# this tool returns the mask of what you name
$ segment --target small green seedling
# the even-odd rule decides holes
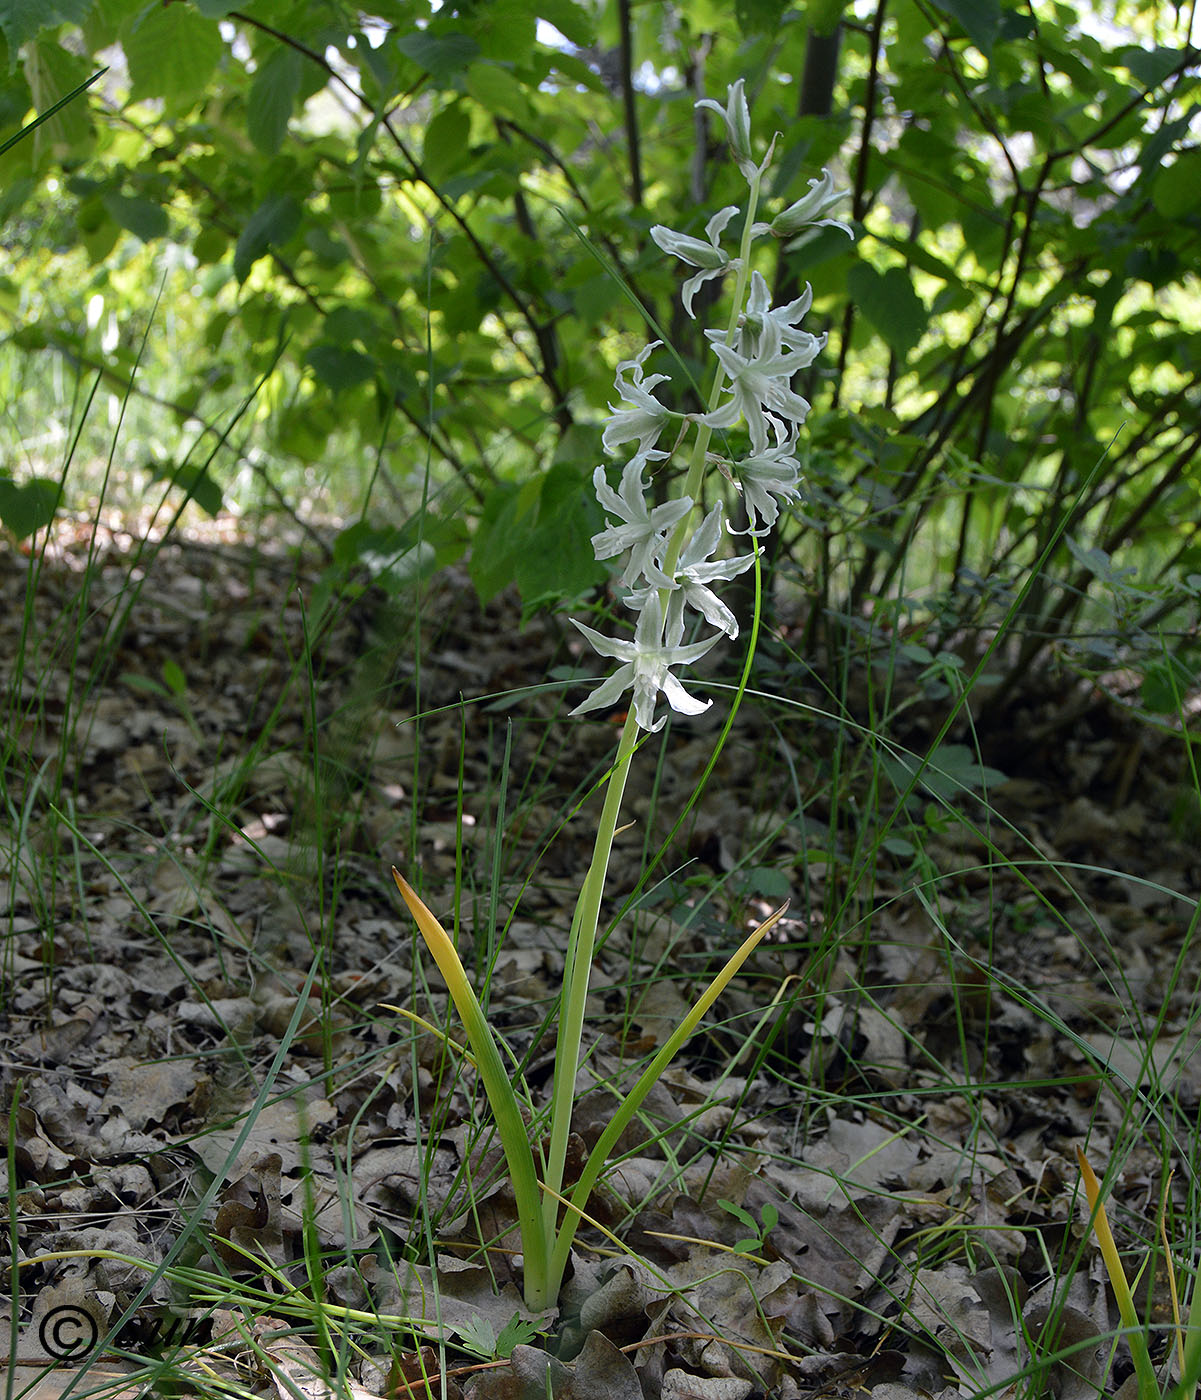
[[[187,680],[184,672],[177,662],[169,658],[161,666],[161,680],[134,672],[123,672],[119,681],[131,689],[141,691],[172,702],[194,735],[200,739],[200,729],[187,698]]]
[[[735,1242],[733,1248],[737,1253],[748,1254],[762,1252],[770,1233],[778,1223],[779,1213],[776,1207],[770,1202],[763,1203],[760,1213],[760,1222],[756,1222],[753,1216],[745,1209],[726,1199],[719,1199],[718,1205],[738,1220],[750,1233],[745,1237]]]

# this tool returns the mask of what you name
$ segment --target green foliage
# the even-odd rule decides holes
[[[22,383],[18,420],[39,423],[62,410],[43,391],[51,361],[132,390],[137,404],[219,428],[260,378],[253,447],[286,473],[320,475],[335,507],[385,531],[418,510],[442,560],[467,550],[481,597],[516,583],[528,607],[584,594],[601,580],[586,543],[600,523],[585,502],[615,365],[640,337],[644,310],[688,364],[700,358],[647,237],[656,221],[695,233],[730,198],[735,174],[718,139],[695,169],[677,154],[692,147],[691,97],[673,75],[703,66],[709,96],[745,76],[758,128],[780,131],[772,211],[799,196],[823,161],[843,170],[859,238],[816,236],[761,266],[779,300],[811,283],[831,344],[798,388],[813,404],[809,502],[786,522],[767,562],[818,602],[809,641],[834,640],[848,618],[902,616],[931,630],[935,653],[957,629],[985,625],[993,597],[1029,570],[1066,512],[1073,522],[1024,608],[1010,678],[1065,650],[1083,668],[1167,645],[1189,667],[1192,595],[1181,588],[1196,516],[1199,390],[1195,109],[1198,65],[1183,18],[1145,0],[1120,0],[1101,39],[1084,0],[1031,10],[1010,0],[953,0],[874,13],[829,0],[796,11],[771,0],[716,7],[703,0],[632,9],[632,69],[623,69],[617,6],[522,0],[458,6],[391,0],[366,16],[331,2],[0,0],[8,72],[0,78],[0,203],[10,261],[8,375]],[[133,351],[160,290],[174,330],[168,347],[153,330],[135,377]],[[238,475],[240,445],[224,438],[209,479],[222,494]],[[131,444],[143,458],[164,456],[162,421]],[[88,334],[98,296],[119,334]],[[50,114],[29,139],[1,148],[38,114]],[[1071,632],[1086,629],[1109,647],[1073,648]],[[116,54],[86,96],[66,100]]]
[[[487,1360],[510,1357],[516,1346],[530,1344],[538,1335],[538,1328],[515,1313],[498,1335],[491,1321],[483,1315],[466,1320],[458,1325],[459,1344],[466,1350]]]
[[[149,462],[146,468],[150,480],[168,482],[172,485],[182,487],[188,499],[193,500],[210,518],[219,515],[224,503],[221,490],[209,473],[207,467],[197,467],[193,463]]]
[[[0,26],[14,62],[17,52],[25,42],[36,37],[43,28],[66,22],[82,22],[91,6],[92,0],[8,0],[0,9]]]
[[[17,483],[9,474],[0,472],[0,524],[19,540],[25,539],[47,525],[53,518],[58,506],[61,487],[57,481],[41,477],[33,477]]]
[[[1000,0],[936,0],[938,9],[957,23],[981,52],[991,57],[993,46],[1000,32],[1003,14]]]
[[[589,538],[604,525],[591,490],[590,472],[581,472],[577,464],[561,461],[544,474],[520,487],[503,482],[492,492],[482,515],[483,528],[471,561],[471,578],[483,602],[514,582],[532,606],[558,596],[577,597],[605,577],[593,557]]]
[[[188,110],[194,100],[202,98],[226,50],[216,23],[185,3],[167,6],[141,7],[120,26],[119,35],[129,68],[132,98],[136,100],[159,99],[181,113]]]
[[[904,268],[894,266],[879,274],[868,262],[851,266],[847,276],[848,289],[854,303],[862,308],[863,315],[884,340],[895,355],[902,360],[916,347],[927,327],[929,317]]]
[[[718,1206],[731,1215],[749,1232],[747,1236],[737,1241],[733,1247],[736,1253],[748,1253],[761,1251],[765,1247],[768,1237],[779,1221],[779,1212],[771,1202],[765,1202],[761,1208],[760,1221],[756,1221],[749,1211],[733,1202],[723,1198],[717,1201]]]

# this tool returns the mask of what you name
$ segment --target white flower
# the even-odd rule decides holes
[[[853,239],[853,230],[845,222],[825,216],[833,206],[851,194],[851,190],[835,190],[832,177],[827,169],[823,168],[820,177],[809,179],[809,192],[780,213],[768,224],[754,224],[753,235],[768,232],[782,238],[803,235],[786,246],[791,251],[806,239],[808,230],[828,226],[837,227]]]
[[[662,250],[702,270],[685,281],[681,294],[681,300],[687,315],[693,317],[692,303],[696,291],[707,281],[724,276],[727,271],[737,269],[741,264],[741,259],[730,259],[719,244],[719,238],[732,216],[739,212],[737,206],[728,206],[711,217],[705,227],[708,243],[674,231],[662,225],[653,226],[650,231],[652,238]]]
[[[609,638],[578,622],[574,624],[598,653],[620,663],[572,713],[578,714],[613,705],[630,689],[633,723],[650,733],[667,722],[654,716],[661,695],[677,713],[695,716],[710,706],[686,690],[673,671],[703,658],[722,636],[738,637],[737,619],[712,586],[738,576],[755,563],[755,553],[716,559],[728,528],[718,503],[689,536],[685,523],[694,501],[686,495],[652,507],[644,495],[643,468],[672,455],[656,446],[667,423],[728,428],[744,420],[751,441],[748,455],[739,462],[714,458],[742,494],[751,536],[759,536],[776,524],[782,504],[800,494],[796,428],[808,415],[810,404],[790,387],[793,375],[813,363],[827,340],[801,326],[813,300],[811,290],[775,309],[764,277],[722,247],[722,237],[739,208],[731,204],[707,219],[702,240],[656,224],[650,232],[658,247],[695,270],[683,283],[681,303],[691,318],[698,289],[732,271],[750,274],[748,292],[731,331],[704,331],[720,363],[718,406],[703,414],[674,412],[658,401],[654,391],[671,376],[643,372],[657,341],[618,365],[615,383],[621,406],[613,406],[602,436],[605,452],[616,455],[627,443],[635,446],[615,491],[600,466],[592,474],[596,495],[608,516],[605,528],[591,538],[596,557],[602,561],[629,551],[621,577],[625,603],[638,614],[632,641]],[[766,224],[756,222],[743,237],[804,238],[825,224],[852,230],[826,215],[841,195],[825,169],[806,194]],[[754,161],[743,79],[731,84],[725,106],[703,99],[696,107],[713,109],[723,120],[734,158],[756,194],[771,157],[774,139],[762,163]],[[714,631],[702,641],[683,644],[688,610],[698,613]]]
[[[640,575],[658,587],[670,587],[672,582],[656,565],[655,560],[665,552],[667,532],[691,510],[693,501],[685,495],[648,510],[642,480],[643,457],[636,456],[624,467],[620,489],[616,492],[608,485],[604,467],[596,467],[592,478],[597,497],[604,508],[625,523],[611,526],[591,538],[597,560],[609,558],[628,549],[632,553],[620,580],[628,588]]]
[[[755,163],[751,150],[749,109],[744,93],[744,79],[739,79],[729,87],[727,104],[724,110],[714,99],[703,99],[694,104],[698,108],[710,108],[720,116],[725,124],[730,145],[739,168],[748,182],[752,181],[766,169],[771,157],[771,148],[760,165]]]
[[[674,590],[669,603],[669,630],[675,619],[675,610],[687,605],[703,615],[706,621],[733,639],[737,637],[739,629],[734,615],[708,585],[714,582],[730,580],[754,564],[754,554],[731,559],[709,560],[719,547],[724,534],[722,527],[722,507],[719,501],[705,517],[681,555],[670,583]],[[642,609],[657,589],[647,588],[627,596],[624,601],[634,610]]]
[[[813,359],[825,347],[826,335],[816,336],[800,327],[800,322],[812,305],[812,290],[809,286],[800,297],[783,306],[772,309],[767,282],[757,270],[751,273],[751,289],[733,338],[727,343],[724,330],[706,330],[705,335],[711,342],[729,344],[738,352],[752,358],[758,353],[766,329],[770,326],[772,334],[784,349],[809,351]]]
[[[754,355],[744,355],[730,346],[714,339],[712,345],[730,381],[727,387],[731,395],[727,402],[701,420],[713,428],[731,427],[741,417],[745,418],[755,454],[763,453],[768,443],[768,426],[775,421],[774,414],[791,423],[802,424],[810,409],[808,402],[789,387],[791,375],[812,363],[820,348],[817,337],[809,337],[814,342],[786,352],[781,348],[781,328],[768,318],[764,323]]]
[[[633,688],[633,710],[636,723],[649,732],[656,732],[666,720],[665,715],[655,722],[654,712],[660,692],[676,712],[692,716],[701,713],[713,702],[696,700],[670,671],[674,666],[691,664],[706,654],[719,639],[720,632],[698,643],[681,646],[682,622],[674,619],[666,628],[660,595],[653,591],[640,612],[633,642],[608,638],[574,619],[573,623],[587,638],[598,653],[618,659],[622,664],[570,713],[576,714],[613,705],[628,688]]]
[[[795,455],[796,445],[795,435],[786,434],[783,424],[776,422],[777,444],[731,464],[736,482],[742,493],[750,524],[747,533],[758,535],[766,533],[776,522],[779,512],[779,501],[793,500],[798,494],[800,467]]]
[[[644,378],[642,366],[649,355],[662,342],[656,341],[648,345],[633,359],[620,362],[617,368],[615,386],[623,404],[630,406],[624,412],[609,404],[613,416],[605,427],[602,438],[604,449],[611,454],[621,445],[633,439],[638,439],[638,457],[648,458],[667,419],[674,415],[654,398],[651,392],[658,384],[669,379],[667,375],[657,374]],[[624,377],[628,371],[630,375],[628,382]]]

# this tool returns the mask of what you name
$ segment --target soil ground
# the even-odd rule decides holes
[[[612,928],[598,962],[575,1127],[586,1152],[626,1082],[752,925],[788,898],[789,911],[661,1085],[595,1206],[601,1230],[584,1230],[557,1315],[530,1319],[520,1301],[512,1210],[467,1067],[390,1005],[458,1031],[388,876],[398,864],[457,936],[539,1102],[549,1089],[554,1045],[546,1024],[616,726],[605,718],[568,719],[564,669],[591,669],[559,619],[522,620],[516,598],[480,609],[463,575],[436,578],[414,608],[365,597],[322,616],[321,571],[282,545],[216,528],[140,550],[128,537],[60,536],[30,589],[30,559],[11,548],[0,554],[7,762],[0,1088],[12,1122],[14,1259],[78,1252],[4,1273],[14,1306],[15,1374],[70,1373],[47,1317],[111,1326],[173,1248],[188,1266],[280,1293],[318,1249],[327,1303],[392,1316],[424,1316],[460,1346],[446,1353],[446,1393],[482,1397],[545,1394],[546,1367],[571,1396],[706,1397],[1002,1393],[1033,1356],[1078,1347],[1036,1379],[1036,1392],[1071,1397],[1115,1392],[1130,1366],[1103,1338],[1118,1324],[1079,1191],[1078,1146],[1107,1177],[1117,1232],[1138,1262],[1156,1249],[1159,1211],[1180,1259],[1190,1258],[1200,1068],[1196,953],[1197,815],[1181,735],[1152,729],[1110,695],[1076,685],[1026,687],[981,736],[988,799],[955,797],[962,821],[918,793],[877,850],[887,744],[922,750],[946,701],[898,691],[892,728],[865,735],[866,706],[835,715],[815,678],[776,662],[747,701],[699,803],[671,835],[717,738],[725,696],[701,724],[653,737],[636,763],[609,885]],[[321,1347],[312,1330],[275,1345],[276,1313],[264,1302],[253,1348],[223,1344],[213,1326],[180,1354],[258,1393],[277,1394],[279,1379],[252,1358]],[[395,1394],[438,1360],[412,1329],[349,1367],[364,1394]],[[126,1351],[149,1347],[169,1310],[193,1320],[214,1310],[158,1282],[125,1331]],[[1163,1254],[1139,1285],[1153,1322],[1169,1317]],[[632,908],[622,906],[660,846],[665,854]],[[827,712],[781,709],[771,693]]]

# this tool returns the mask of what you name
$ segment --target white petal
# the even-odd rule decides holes
[[[732,217],[740,211],[737,205],[731,205],[725,207],[712,216],[706,223],[706,234],[710,243],[715,245]]]
[[[845,223],[826,217],[830,209],[844,198],[851,196],[851,190],[835,190],[832,177],[827,169],[823,168],[820,177],[809,179],[809,192],[780,213],[771,222],[771,231],[780,237],[787,237],[797,233],[803,229],[831,225],[837,226],[853,237],[853,232]]]
[[[688,605],[701,614],[709,624],[733,639],[738,636],[739,628],[733,613],[711,590],[701,584],[693,583],[685,585],[684,593]]]
[[[600,708],[606,708],[617,703],[630,684],[633,672],[633,665],[627,665],[619,668],[607,678],[582,702],[568,712],[573,715],[583,713]]]
[[[711,241],[707,242],[672,230],[662,225],[655,225],[650,231],[653,240],[664,252],[677,257],[693,266],[712,270],[725,267],[729,260],[725,253]]]
[[[673,710],[686,715],[696,715],[702,713],[711,706],[712,700],[701,701],[690,695],[676,677],[669,672],[664,679],[662,687],[664,696]]]
[[[573,618],[572,623],[584,634],[596,651],[602,655],[621,659],[628,662],[632,661],[635,650],[635,644],[609,638]]]

